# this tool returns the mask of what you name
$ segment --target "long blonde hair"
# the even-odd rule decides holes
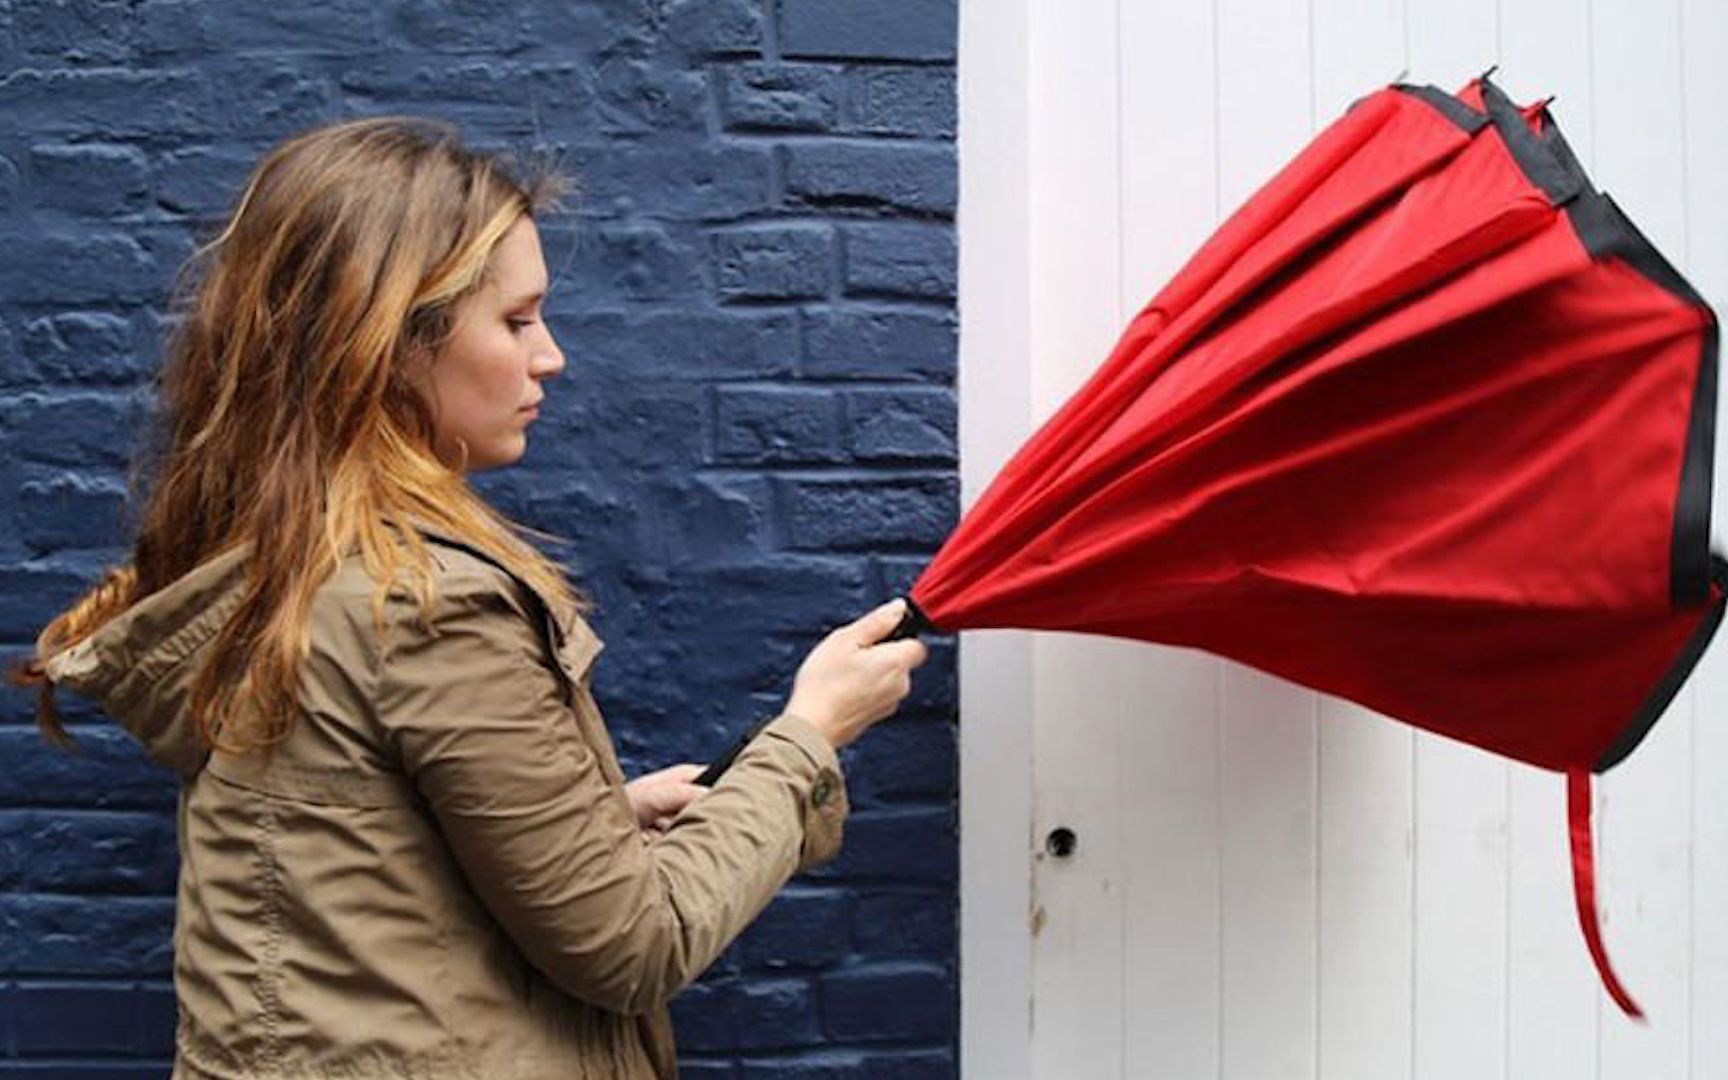
[[[44,662],[210,557],[251,541],[245,597],[216,637],[188,704],[206,744],[233,752],[278,742],[294,724],[301,663],[310,651],[308,619],[314,593],[356,546],[377,588],[371,602],[374,625],[383,634],[386,598],[405,567],[423,618],[436,600],[430,555],[407,519],[415,515],[484,549],[569,613],[588,611],[588,601],[523,534],[562,539],[507,520],[434,453],[435,406],[415,376],[453,330],[455,305],[479,286],[494,246],[520,218],[557,205],[572,183],[540,160],[521,178],[503,157],[465,148],[453,125],[420,117],[382,116],[328,124],[286,139],[260,159],[217,236],[197,249],[181,270],[171,303],[180,316],[169,336],[151,432],[132,466],[133,495],[147,485],[131,557],[40,632],[34,654],[12,667],[8,682],[40,688],[37,723],[47,739],[68,746]],[[244,677],[247,709],[233,709]]]

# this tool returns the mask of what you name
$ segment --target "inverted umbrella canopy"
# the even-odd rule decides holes
[[[1397,83],[1359,100],[1243,205],[1130,323],[1102,367],[1022,448],[968,513],[911,591],[918,621],[943,631],[1009,626],[1084,632],[1207,649],[1432,731],[1568,776],[1576,892],[1582,928],[1606,988],[1627,1013],[1641,1015],[1610,969],[1596,927],[1588,818],[1590,777],[1625,758],[1664,710],[1721,622],[1728,567],[1708,550],[1718,328],[1712,310],[1609,198],[1593,187],[1543,104],[1520,110],[1485,74],[1456,95]]]

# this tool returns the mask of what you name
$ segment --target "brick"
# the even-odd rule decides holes
[[[852,620],[868,608],[865,566],[858,560],[823,555],[771,560],[751,551],[743,562],[690,567],[679,573],[674,583],[645,595],[634,637],[656,637],[679,640],[720,625],[732,636],[753,641],[776,635],[792,635],[809,648],[829,629]],[[765,595],[773,598],[773,603],[763,603]]]
[[[60,465],[125,466],[129,460],[131,437],[145,422],[145,405],[141,395],[46,394],[27,393],[14,398],[0,400],[0,434],[10,458],[36,463]]]
[[[759,5],[751,0],[673,0],[664,10],[666,39],[686,51],[706,53],[760,52],[764,38],[763,19]]]
[[[845,891],[782,891],[739,938],[747,970],[813,969],[832,965],[844,960],[851,950],[851,917],[854,901]]]
[[[874,560],[881,578],[883,594],[891,596],[903,596],[909,594],[914,584],[928,564],[928,558],[917,556],[883,555]]]
[[[37,70],[25,67],[0,79],[0,114],[8,117],[14,131],[112,141],[135,137],[204,133],[223,128],[221,99],[208,78],[200,71],[134,71],[114,68]]]
[[[844,460],[838,395],[829,390],[779,387],[741,387],[716,390],[716,460],[729,463],[814,463]]]
[[[135,321],[120,315],[99,310],[60,313],[24,321],[17,345],[36,379],[66,384],[92,385],[137,383],[152,373],[153,367],[137,349]]]
[[[523,54],[566,54],[577,47],[597,55],[618,51],[651,49],[660,43],[664,23],[660,16],[663,5],[634,0],[630,2],[597,4],[574,4],[566,0],[516,0],[529,46]]]
[[[99,216],[124,214],[138,209],[149,191],[147,164],[143,154],[134,147],[113,145],[94,144],[90,145],[45,145],[32,148],[31,163],[40,206]]]
[[[170,1061],[113,1063],[82,1059],[69,1060],[48,1060],[15,1066],[0,1060],[0,1078],[7,1080],[160,1080],[169,1075],[172,1067]]]
[[[30,0],[6,8],[13,39],[18,43],[24,56],[50,58],[71,63],[89,65],[122,63],[130,60],[133,52],[130,41],[134,16],[129,5],[80,2],[76,0]]]
[[[900,68],[869,66],[850,69],[845,76],[840,118],[834,130],[853,134],[951,139],[957,134],[957,100],[954,68],[948,67],[914,67]]]
[[[174,899],[166,897],[86,897],[0,893],[0,975],[167,975],[171,972]]]
[[[862,891],[857,897],[856,940],[859,954],[880,959],[915,958],[946,960],[956,955],[958,935],[958,913],[955,898],[951,891],[874,888]]]
[[[957,203],[957,174],[955,152],[951,145],[856,141],[801,143],[786,147],[787,192],[796,202],[815,208],[894,208],[952,217]]]
[[[20,178],[18,168],[9,157],[0,154],[0,212],[12,210],[20,185]]]
[[[0,890],[46,892],[159,894],[172,892],[177,871],[177,852],[173,820],[162,814],[98,811],[0,810]]]
[[[832,65],[743,63],[722,68],[719,77],[719,95],[722,120],[727,130],[815,132],[831,130],[837,123],[843,87],[840,67]]]
[[[848,226],[843,232],[845,255],[845,291],[852,295],[878,295],[933,299],[952,299],[956,293],[957,254],[953,229],[949,226],[914,223],[877,223]]]
[[[255,153],[214,147],[195,147],[166,153],[156,163],[156,198],[159,206],[171,212],[193,214],[208,217],[228,211],[236,205],[256,157]]]
[[[602,129],[609,133],[639,134],[659,130],[684,131],[704,131],[707,125],[709,98],[706,78],[699,72],[667,68],[663,63],[626,55],[615,55],[602,62],[595,72],[598,114]]]
[[[705,394],[702,387],[683,381],[645,381],[623,385],[611,380],[597,380],[565,396],[552,387],[547,406],[551,410],[534,430],[540,438],[552,444],[541,459],[557,466],[613,472],[637,471],[668,466],[695,467],[704,457]]]
[[[700,270],[701,242],[687,230],[649,221],[605,222],[584,230],[575,238],[569,266],[561,276],[561,285],[582,297],[585,304],[601,305],[609,302],[696,299],[707,289]],[[554,232],[544,238],[548,243],[564,239]]]
[[[955,730],[951,725],[916,722],[898,718],[874,726],[866,736],[848,747],[855,750],[853,761],[847,768],[847,782],[855,804],[864,805],[889,800],[915,798],[942,798],[957,789],[957,751]],[[920,678],[924,673],[921,669],[913,678]]]
[[[119,545],[125,538],[123,515],[126,491],[120,481],[67,474],[50,479],[26,481],[18,489],[17,536],[35,552],[45,552],[70,548],[99,548]]]
[[[958,1003],[952,973],[941,967],[907,963],[871,965],[828,974],[821,977],[824,1028],[831,1037],[846,1041],[931,1039],[951,1031]]]
[[[96,579],[95,574],[63,566],[28,565],[0,565],[0,642],[34,642],[46,617],[37,613],[62,610],[86,592]],[[0,682],[0,700],[9,700],[12,690]]]
[[[268,61],[258,57],[223,57],[219,62],[207,63],[204,67],[223,89],[222,129],[256,144],[267,144],[339,117],[339,96],[331,79],[299,60]]]
[[[955,524],[958,492],[953,476],[927,478],[883,479],[835,478],[784,480],[779,489],[786,543],[794,549],[863,550],[913,546],[935,549]]]
[[[136,236],[95,233],[58,233],[45,236],[16,237],[3,241],[9,257],[0,263],[0,293],[9,303],[54,305],[60,307],[111,302],[134,302],[158,300],[166,294],[169,275]]]
[[[834,247],[832,230],[826,226],[801,225],[784,227],[753,227],[716,232],[710,240],[717,292],[724,298],[781,299],[825,296],[829,290]]]
[[[936,885],[953,884],[957,874],[957,840],[953,808],[859,809],[848,816],[842,850],[835,860],[805,873],[812,880],[872,878]]]
[[[909,720],[933,719],[945,722],[953,720],[957,698],[956,639],[953,635],[927,635],[923,637],[929,652],[929,660],[912,676],[912,691],[902,704],[899,715]]]
[[[15,1052],[22,1056],[42,1054],[132,1054],[138,1047],[138,1013],[134,988],[127,986],[63,984],[34,984],[20,988],[16,995],[16,1019]]]
[[[780,5],[780,46],[784,55],[916,60],[953,60],[957,36],[957,5],[947,0],[876,0],[867,4],[849,0],[798,0]]]
[[[598,125],[593,71],[589,65],[570,63],[509,63],[492,58],[431,63],[411,62],[399,54],[386,54],[381,57],[344,66],[337,83],[348,105],[361,111],[409,111],[430,113],[465,126],[495,127],[511,115],[556,117],[561,127],[592,131]]]
[[[280,55],[329,51],[332,42],[340,42],[345,52],[365,52],[383,41],[380,16],[386,7],[371,0],[323,0],[318,4],[212,3],[207,0],[152,0],[135,8],[132,38],[140,55],[154,60],[165,57],[198,58],[223,49]]]
[[[640,557],[674,563],[686,558],[686,553],[697,552],[705,562],[720,562],[760,553],[765,546],[769,524],[771,495],[766,481],[758,477],[733,477],[701,475],[648,489],[635,540]]]
[[[766,1059],[745,1059],[741,1066],[741,1076],[746,1080],[952,1080],[958,1073],[951,1051],[942,1050],[885,1050],[878,1051],[846,1050],[827,1050],[807,1055]]]
[[[779,312],[710,312],[682,310],[639,314],[607,311],[554,321],[561,340],[580,342],[580,354],[584,364],[603,365],[642,379],[659,376],[710,378],[770,378],[791,375],[797,363],[799,338],[796,315]]]
[[[770,148],[758,146],[716,145],[694,141],[678,146],[675,140],[667,137],[620,154],[614,146],[580,148],[572,154],[570,164],[583,185],[582,204],[624,217],[640,206],[651,206],[656,217],[671,220],[728,221],[773,208],[772,155]]]
[[[849,309],[812,310],[805,313],[805,355],[802,370],[805,376],[827,378],[915,379],[952,380],[957,366],[957,328],[952,312]]]
[[[954,394],[946,388],[909,387],[850,391],[844,396],[849,420],[849,444],[852,455],[862,462],[929,462],[954,464],[957,460],[957,420]]]
[[[64,751],[47,744],[32,725],[0,725],[0,758],[10,765],[0,772],[0,805],[15,807],[172,808],[177,796],[177,782],[172,771],[150,762],[137,742],[116,726],[73,726],[79,749]],[[34,706],[32,698],[10,688],[6,700]],[[63,707],[75,696],[61,691],[57,696]]]
[[[695,1051],[752,1050],[813,1045],[821,1041],[812,986],[806,979],[778,979],[770,980],[725,980],[691,986],[672,1003],[678,1043],[682,1049]]]
[[[174,988],[170,985],[141,986],[130,992],[137,1012],[138,1033],[137,1048],[139,1053],[149,1055],[172,1056],[175,1048],[175,1032],[178,1016],[178,1008]]]
[[[387,40],[400,39],[417,48],[433,52],[461,52],[506,53],[526,43],[526,28],[521,6],[513,0],[466,0],[459,4],[441,0],[399,0],[386,9],[383,30]]]

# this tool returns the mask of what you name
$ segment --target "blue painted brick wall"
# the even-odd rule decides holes
[[[579,181],[573,215],[542,227],[555,285],[548,312],[571,360],[519,465],[477,479],[505,511],[576,540],[564,557],[600,604],[594,623],[609,643],[595,685],[629,772],[708,755],[785,694],[797,662],[824,630],[907,586],[955,520],[955,0],[333,0],[304,4],[241,0],[0,0],[0,588],[0,647],[11,657],[105,565],[121,557],[127,457],[161,350],[163,300],[173,271],[261,153],[282,136],[325,119],[388,111],[447,116],[483,146],[552,146]],[[698,1078],[922,1078],[955,1076],[957,1017],[955,682],[953,642],[939,640],[906,710],[843,753],[856,810],[841,859],[794,882],[675,1008],[687,1075]],[[160,1078],[171,1054],[172,782],[104,718],[68,700],[85,751],[75,758],[46,748],[29,725],[31,701],[7,689],[0,731],[0,1076]]]

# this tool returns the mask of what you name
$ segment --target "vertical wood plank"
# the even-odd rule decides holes
[[[1153,702],[1144,696],[1127,697],[1115,684],[1134,669],[1118,643],[1071,635],[1039,634],[1032,641],[1034,696],[1033,866],[1034,1076],[1074,1075],[1108,1077],[1122,1075],[1124,961],[1121,839],[1125,802],[1117,738]],[[1108,353],[1121,330],[1118,307],[1119,164],[1115,156],[1119,129],[1116,0],[1045,1],[1032,7],[1029,120],[1031,131],[1032,398],[1039,423],[1059,406]],[[1042,853],[1043,836],[1058,826],[1073,830],[1080,840],[1072,856],[1056,860]]]
[[[1322,695],[1318,735],[1318,1047],[1319,1075],[1330,1080],[1399,1080],[1410,1076],[1411,1000],[1413,985],[1413,729],[1352,703]],[[1313,16],[1314,130],[1335,121],[1353,100],[1396,79],[1407,65],[1402,0],[1315,0]]]
[[[1415,977],[1412,1044],[1413,1075],[1421,1080],[1443,1080],[1463,1076],[1484,1080],[1506,1076],[1507,810],[1508,765],[1501,759],[1420,731],[1415,738]],[[1495,0],[1410,0],[1408,37],[1412,81],[1432,83],[1451,92],[1498,60],[1499,38]]]
[[[1728,922],[1718,915],[1728,909],[1728,784],[1723,783],[1722,764],[1728,761],[1728,647],[1720,635],[1704,658],[1694,678],[1693,747],[1688,779],[1694,798],[1692,810],[1692,931],[1690,977],[1690,1075],[1697,1080],[1728,1075],[1728,1026],[1720,1021],[1728,1012]],[[1684,0],[1680,10],[1685,206],[1687,231],[1680,267],[1721,318],[1728,309],[1728,201],[1721,197],[1721,178],[1728,175],[1728,124],[1723,123],[1719,107],[1728,97],[1728,68],[1721,61],[1723,47],[1728,44],[1728,7],[1715,0]],[[1719,404],[1713,495],[1713,548],[1723,550],[1721,524],[1728,492],[1728,441],[1720,418],[1726,415]],[[1728,400],[1719,374],[1719,403]]]
[[[1603,996],[1574,915],[1563,778],[1548,771],[1516,765],[1511,768],[1509,817],[1510,883],[1508,922],[1507,1076],[1594,1077],[1597,1072],[1597,1022]],[[1568,141],[1588,168],[1593,154],[1588,0],[1532,0],[1500,7],[1501,67],[1494,78],[1519,103],[1555,95],[1551,110]]]
[[[1220,827],[1218,689],[1221,660],[1197,651],[1143,645],[1129,649],[1123,661],[1136,676],[1135,694],[1149,705],[1119,736],[1120,759],[1130,767],[1124,812],[1134,824],[1122,838],[1125,916],[1123,1005],[1127,1014],[1122,1077],[1215,1077],[1220,1070]],[[1122,169],[1121,290],[1117,305],[1124,318],[1139,310],[1207,238],[1219,218],[1216,196],[1216,117],[1213,91],[1215,26],[1210,4],[1161,5],[1126,2],[1121,5],[1120,66],[1123,96],[1119,151]]]
[[[1276,1077],[1296,1080],[1315,1075],[1317,1002],[1316,793],[1318,695],[1235,663],[1225,663],[1220,706],[1223,846],[1222,1075],[1226,1079]],[[1220,206],[1227,216],[1309,140],[1313,113],[1308,0],[1221,0],[1219,7],[1218,101]]]
[[[1649,1025],[1634,1024],[1606,1004],[1600,1010],[1601,1077],[1646,1080],[1688,1076],[1689,972],[1691,945],[1691,888],[1688,880],[1691,823],[1690,774],[1693,686],[1686,686],[1635,753],[1598,783],[1601,899],[1605,938],[1619,972],[1652,1019]],[[1676,0],[1591,0],[1595,179],[1666,255],[1678,259],[1685,245],[1679,10]]]
[[[1031,417],[1030,374],[1029,138],[1023,104],[1029,87],[1029,0],[996,0],[988,12],[973,4],[961,4],[959,31],[966,59],[958,71],[959,213],[968,226],[959,235],[959,427],[962,498],[968,508],[1028,434]],[[1031,1007],[1033,992],[1029,912],[1033,737],[1031,635],[1008,631],[966,635],[958,653],[963,722],[960,728],[960,1052],[966,1075],[1003,1080],[1032,1080]]]

